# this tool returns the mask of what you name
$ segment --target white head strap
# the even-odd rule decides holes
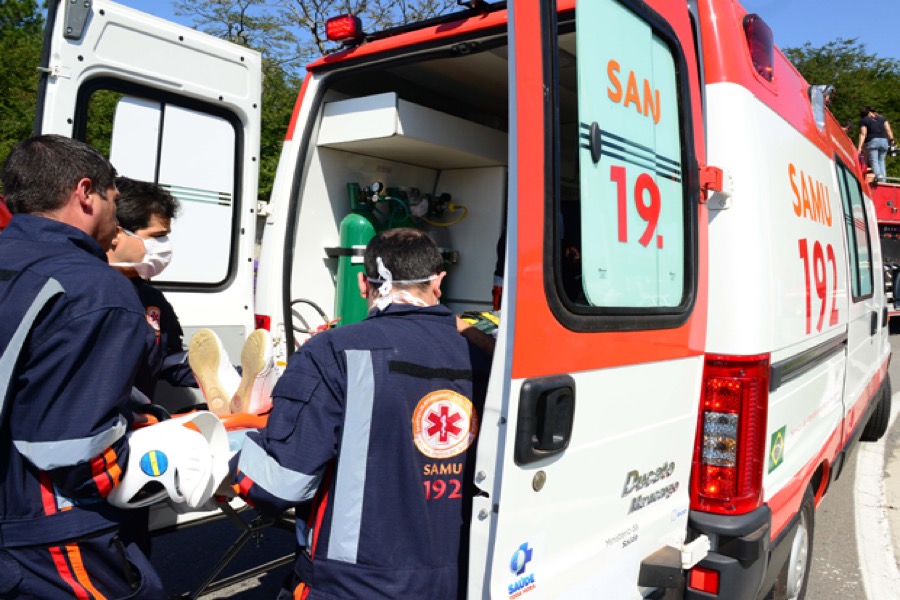
[[[391,271],[385,266],[381,257],[376,257],[376,264],[378,273],[381,278],[376,278],[366,277],[369,282],[375,284],[381,284],[378,290],[378,296],[374,303],[376,307],[382,310],[393,302],[416,305],[425,307],[429,305],[423,300],[414,296],[405,290],[400,290],[396,292],[392,292],[394,283],[403,284],[409,284],[422,283],[437,279],[438,275],[434,274],[427,277],[414,279],[400,280],[394,280]]]

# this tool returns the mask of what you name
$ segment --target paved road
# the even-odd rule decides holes
[[[839,480],[835,482],[817,511],[811,576],[807,598],[814,600],[889,600],[900,597],[900,591],[896,590],[896,571],[890,574],[890,567],[860,557],[884,558],[892,536],[895,558],[900,555],[900,446],[900,420],[896,420],[880,445],[867,443],[860,445],[848,460],[847,465]],[[895,413],[900,400],[900,336],[896,334],[890,337],[894,359],[889,370],[895,394],[893,400]],[[883,446],[888,459],[886,465],[876,458],[874,478],[858,471],[859,459],[872,463],[871,453]],[[886,486],[886,495],[881,494],[878,486]],[[865,529],[860,536],[859,524]],[[894,521],[890,524],[885,522],[889,517]],[[889,477],[892,470],[895,478]]]

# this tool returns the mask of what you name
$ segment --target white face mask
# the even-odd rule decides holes
[[[142,261],[138,263],[112,263],[111,266],[126,267],[134,268],[135,270],[142,279],[150,279],[157,276],[164,271],[172,259],[172,247],[168,236],[164,236],[157,238],[141,238],[132,232],[123,229],[123,232],[127,235],[141,239],[144,245],[145,251]]]

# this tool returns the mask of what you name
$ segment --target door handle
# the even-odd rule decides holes
[[[877,333],[878,329],[879,316],[877,312],[873,311],[871,314],[871,335],[873,336]]]
[[[575,382],[571,376],[562,375],[550,377],[526,380],[521,388],[514,452],[515,463],[520,465],[532,463],[562,453],[569,445],[574,421],[575,399]]]

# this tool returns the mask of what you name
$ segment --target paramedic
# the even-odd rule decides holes
[[[235,489],[258,508],[278,512],[312,500],[308,529],[301,524],[297,536],[305,535],[306,546],[300,548],[282,598],[313,598],[372,599],[423,598],[449,600],[465,596],[465,558],[472,465],[489,364],[487,357],[458,332],[454,313],[438,304],[444,264],[435,243],[421,230],[400,228],[381,232],[371,240],[364,254],[365,274],[359,273],[360,294],[369,301],[370,311],[365,321],[319,333],[296,351],[273,392],[274,406],[265,429],[249,434],[240,453],[232,460]]]
[[[157,184],[118,176],[116,186],[120,194],[117,207],[118,232],[107,255],[110,264],[130,279],[144,309],[148,330],[150,353],[146,364],[140,367],[134,385],[149,398],[153,397],[157,381],[162,378],[175,387],[197,387],[197,382],[186,359],[182,329],[174,309],[159,290],[147,281],[159,275],[172,260],[172,248],[169,239],[172,221],[179,209],[179,203],[172,195]]]
[[[145,556],[133,544],[123,543],[117,531],[130,516],[104,501],[111,489],[119,483],[130,452],[124,432],[135,417],[128,408],[133,376],[145,356],[146,323],[141,306],[129,283],[106,264],[105,253],[116,233],[115,170],[100,153],[83,143],[53,134],[25,140],[12,149],[2,171],[4,190],[14,216],[0,239],[0,362],[0,442],[0,596],[46,598],[165,598],[161,581]]]
[[[865,153],[868,164],[873,170],[876,182],[884,182],[886,178],[885,158],[890,146],[893,146],[894,138],[889,122],[882,116],[877,113],[873,107],[867,106],[860,112],[861,120],[859,124],[860,129],[858,145],[858,152],[862,152],[865,147]]]
[[[114,182],[119,193],[116,215],[119,227],[107,253],[107,260],[113,267],[129,279],[143,307],[147,325],[146,330],[148,353],[145,361],[139,366],[133,384],[148,400],[153,398],[157,382],[161,377],[174,386],[197,387],[196,381],[186,360],[186,353],[183,347],[183,332],[174,310],[162,293],[146,280],[161,274],[171,260],[172,252],[168,239],[172,221],[179,208],[178,202],[172,195],[156,184],[118,176]],[[149,507],[132,510],[131,517],[121,530],[123,539],[134,540],[148,558],[151,552],[151,538],[149,530]]]

